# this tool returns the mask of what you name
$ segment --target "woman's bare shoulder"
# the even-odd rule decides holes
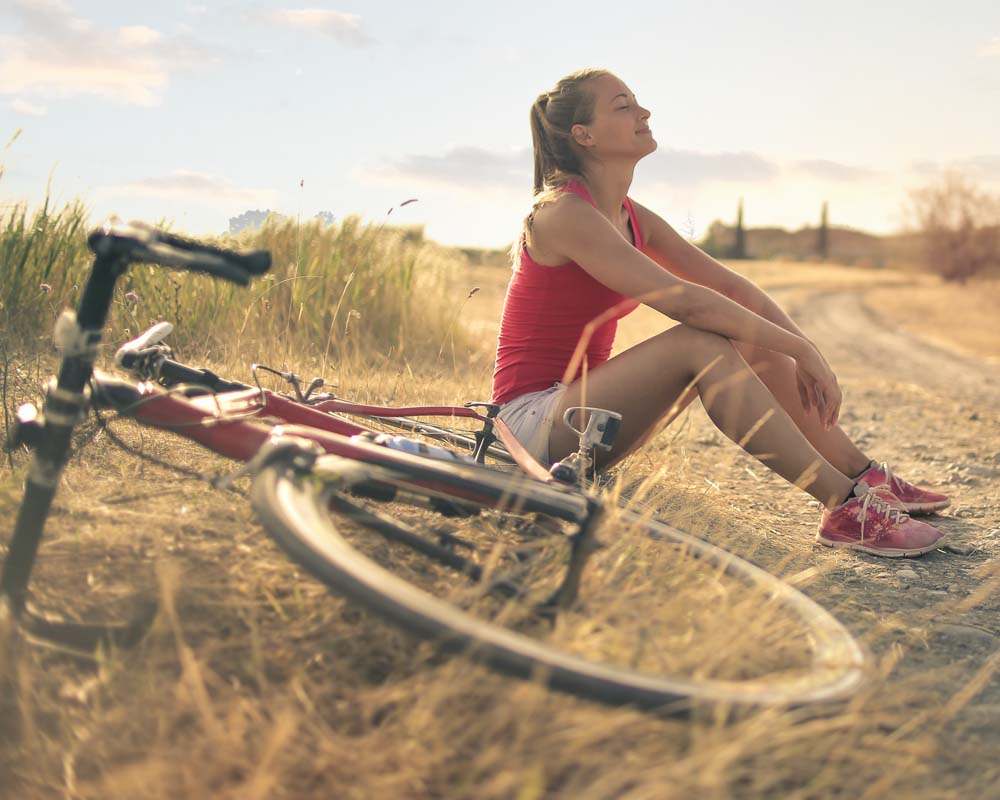
[[[562,252],[558,244],[567,230],[578,224],[581,218],[586,219],[588,212],[596,212],[585,199],[574,193],[562,192],[535,205],[529,217],[529,222],[526,228],[526,244],[532,260],[543,266],[557,266],[572,260],[566,253]]]

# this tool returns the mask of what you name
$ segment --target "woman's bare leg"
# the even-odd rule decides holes
[[[830,509],[844,500],[852,489],[854,483],[817,451],[727,338],[681,325],[659,334],[607,361],[587,376],[584,398],[584,381],[577,380],[568,389],[557,410],[557,420],[569,406],[588,405],[618,411],[624,418],[610,461],[616,460],[632,450],[666,414],[676,414],[697,392],[711,419],[725,435],[782,477],[799,486]],[[557,423],[550,434],[550,453],[554,461],[577,449],[573,433]]]
[[[826,430],[814,408],[807,412],[803,407],[799,395],[796,378],[796,366],[791,357],[741,342],[735,344],[737,349],[817,451],[836,468],[847,476],[857,476],[869,466],[871,460],[860,450],[838,425]]]

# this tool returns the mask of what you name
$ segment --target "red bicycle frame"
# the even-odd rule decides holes
[[[118,410],[144,424],[171,431],[204,445],[218,454],[248,462],[271,436],[276,426],[282,426],[285,432],[313,441],[328,453],[380,466],[391,467],[397,457],[421,458],[350,437],[365,433],[369,430],[313,406],[307,406],[264,389],[251,389],[185,398],[148,382],[130,389],[136,393],[135,401]],[[498,433],[527,476],[552,484],[552,476],[521,447],[502,421],[495,420]],[[346,401],[332,400],[321,402],[327,409],[335,404],[338,410],[391,416],[385,411],[396,411],[398,416],[430,412],[430,407],[419,407],[392,409],[350,403]],[[470,409],[437,407],[439,413],[456,412],[455,416],[486,419]],[[96,383],[123,386],[120,381],[99,376]]]

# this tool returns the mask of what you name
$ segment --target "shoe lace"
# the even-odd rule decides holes
[[[861,508],[857,517],[861,525],[861,541],[865,539],[865,527],[869,510],[881,515],[896,524],[901,524],[910,518],[904,509],[895,507],[880,496],[876,488],[870,488],[862,498]]]
[[[895,477],[892,473],[890,468],[887,462],[881,462],[879,466],[885,477],[885,484],[892,487]]]
[[[904,488],[905,482],[893,474],[889,466],[886,462],[879,463],[879,469],[884,475],[884,483],[882,484],[895,494],[897,494]]]

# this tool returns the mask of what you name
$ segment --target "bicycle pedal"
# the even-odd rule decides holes
[[[577,469],[571,465],[561,461],[553,464],[549,470],[549,474],[556,480],[564,484],[575,486],[579,480],[579,474]]]

